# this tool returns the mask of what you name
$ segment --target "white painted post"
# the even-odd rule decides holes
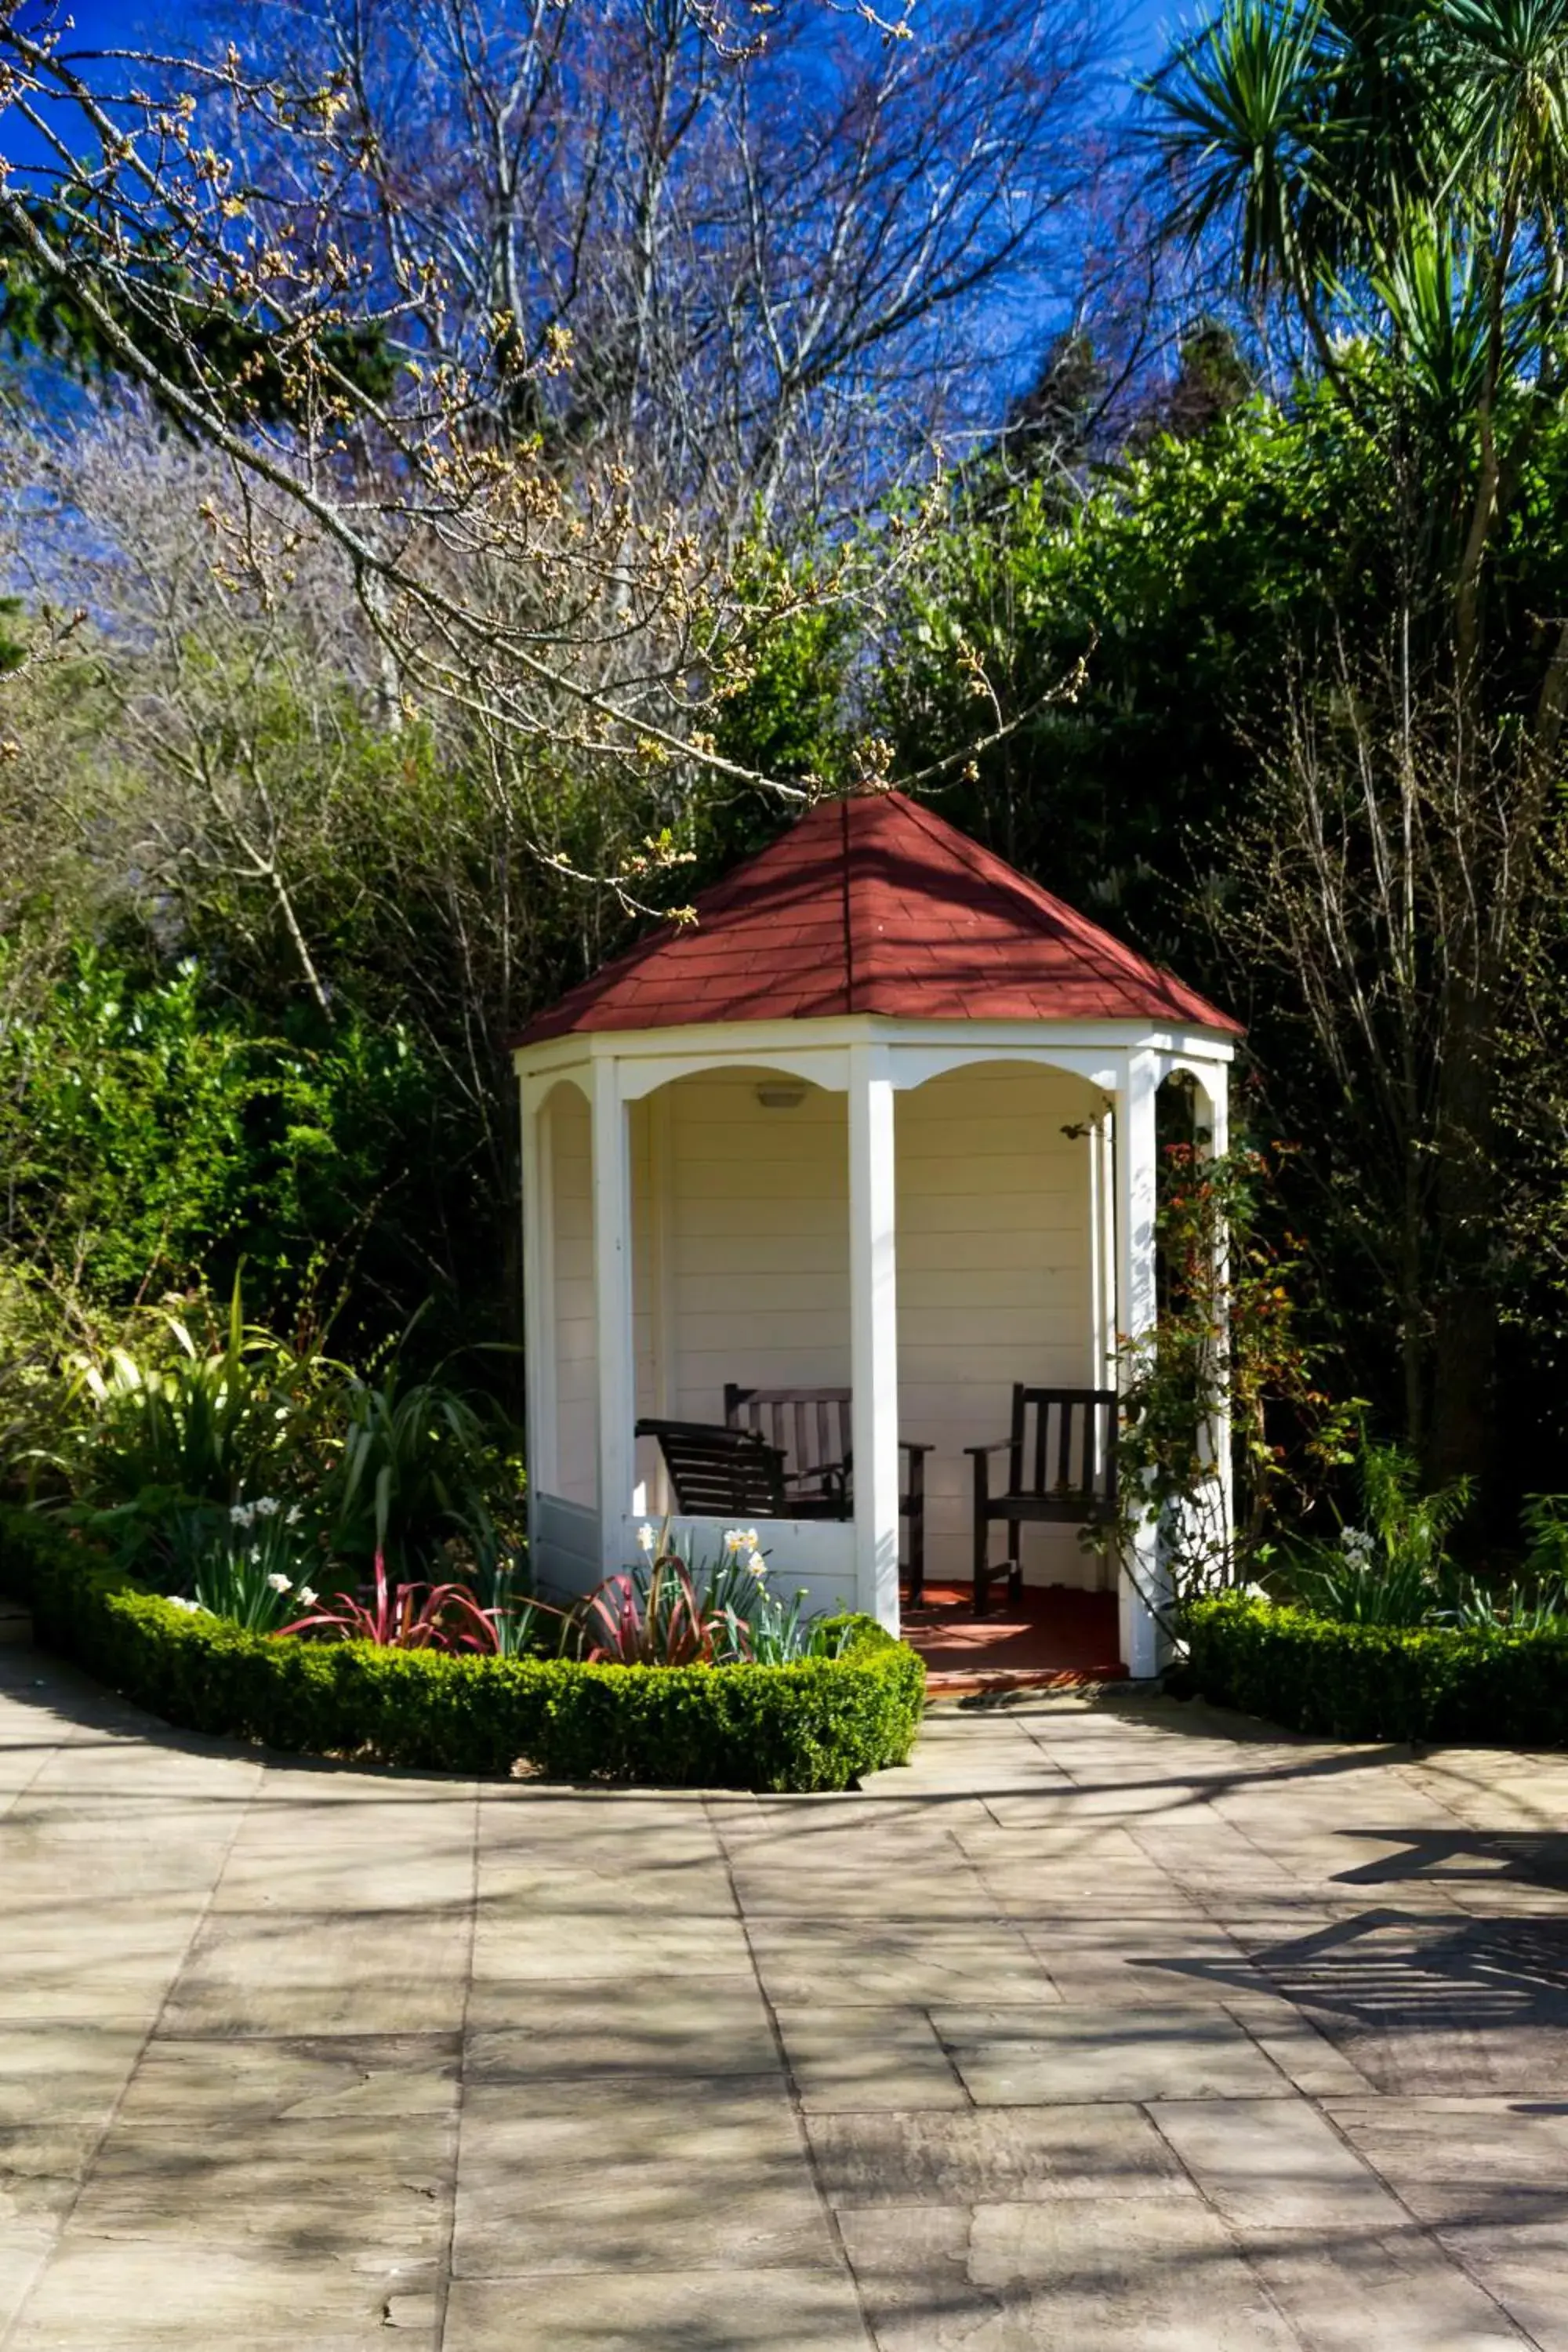
[[[1113,1115],[1108,1108],[1097,1111],[1089,1123],[1089,1197],[1090,1331],[1089,1381],[1094,1390],[1114,1387],[1117,1379],[1115,1232],[1116,1226],[1113,1182]],[[1102,1555],[1096,1562],[1095,1590],[1108,1591],[1117,1571],[1109,1555]],[[1098,1414],[1092,1423],[1094,1449],[1093,1466],[1097,1475],[1104,1469],[1105,1439]]]
[[[635,1474],[635,1349],[633,1312],[630,1162],[627,1110],[621,1093],[619,1064],[608,1055],[593,1065],[592,1122],[593,1212],[598,1418],[598,1502],[601,1562],[606,1575],[626,1565],[623,1518],[630,1511]]]
[[[895,1195],[895,1096],[887,1048],[858,1044],[849,1050],[848,1114],[853,1486],[858,1607],[895,1633],[899,1627],[899,1452],[897,1289]]]
[[[526,1433],[526,1467],[531,1548],[538,1558],[540,1496],[552,1490],[556,1475],[554,1263],[548,1174],[551,1142],[548,1114],[538,1080],[521,1080]]]
[[[1118,1091],[1114,1131],[1117,1267],[1117,1335],[1120,1342],[1137,1339],[1153,1330],[1157,1318],[1154,1218],[1156,1202],[1156,1097],[1161,1073],[1159,1056],[1151,1051],[1131,1051],[1124,1057]],[[1159,1594],[1161,1572],[1157,1525],[1152,1513],[1145,1513],[1131,1529],[1119,1580],[1121,1656],[1133,1678],[1152,1677],[1162,1664],[1162,1636],[1147,1596]]]
[[[1215,1532],[1225,1558],[1228,1559],[1234,1523],[1234,1464],[1232,1455],[1230,1396],[1227,1383],[1213,1418],[1209,1439],[1217,1469],[1220,1524]],[[1218,1061],[1205,1066],[1202,1085],[1208,1100],[1209,1155],[1217,1160],[1228,1151],[1228,1068]],[[1223,1270],[1228,1253],[1228,1235],[1223,1229],[1215,1242]]]

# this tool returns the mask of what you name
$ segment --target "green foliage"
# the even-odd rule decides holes
[[[235,1506],[216,1535],[205,1545],[195,1560],[190,1598],[207,1613],[258,1633],[274,1633],[316,1599],[300,1572],[300,1512],[297,1507],[282,1507],[273,1496]]]
[[[147,1496],[173,1496],[227,1509],[249,1494],[278,1494],[295,1499],[306,1443],[331,1373],[317,1349],[296,1350],[246,1319],[239,1282],[236,1279],[225,1321],[204,1332],[167,1307],[151,1307],[141,1320],[142,1348],[115,1345],[105,1357],[83,1357],[75,1368],[75,1409],[58,1465],[77,1502],[109,1513],[129,1505],[146,1517]]]
[[[114,1345],[102,1359],[84,1355],[77,1363],[73,1392],[77,1406],[58,1464],[76,1501],[101,1512],[132,1507],[146,1517],[148,1499],[172,1496],[226,1510],[250,1493],[296,1498],[302,1454],[332,1372],[316,1349],[297,1350],[245,1319],[241,1285],[237,1277],[226,1318],[213,1330],[192,1329],[192,1319],[161,1307],[144,1312],[141,1349]]]
[[[1272,1238],[1269,1214],[1278,1158],[1243,1147],[1212,1158],[1196,1143],[1177,1143],[1161,1153],[1155,1226],[1160,1285],[1159,1317],[1153,1331],[1121,1347],[1122,1423],[1118,1454],[1118,1513],[1113,1522],[1087,1538],[1130,1559],[1138,1525],[1152,1512],[1160,1523],[1163,1591],[1146,1595],[1158,1612],[1204,1590],[1243,1580],[1268,1556],[1281,1509],[1306,1505],[1327,1476],[1346,1460],[1352,1408],[1336,1403],[1317,1383],[1317,1350],[1304,1336],[1298,1297],[1302,1267],[1297,1245]],[[1216,1433],[1229,1428],[1229,1497],[1217,1472]]]
[[[503,1429],[492,1414],[435,1379],[403,1384],[395,1359],[381,1383],[351,1378],[342,1391],[342,1416],[331,1430],[331,1460],[317,1497],[332,1553],[360,1579],[368,1578],[377,1559],[384,1555],[396,1575],[406,1576],[453,1542],[479,1570],[490,1572],[507,1551],[509,1536],[498,1523],[497,1511],[516,1501],[517,1478],[507,1465]]]
[[[1185,1613],[1189,1681],[1204,1696],[1300,1730],[1343,1739],[1437,1741],[1568,1748],[1568,1622],[1560,1620],[1542,1629],[1418,1627],[1342,1623],[1251,1596],[1232,1592],[1198,1601]]]
[[[755,1530],[732,1530],[717,1562],[705,1569],[689,1562],[671,1540],[668,1525],[657,1540],[650,1526],[642,1530],[649,1557],[631,1569],[604,1580],[567,1617],[567,1631],[580,1654],[595,1661],[673,1666],[699,1663],[722,1667],[754,1664],[784,1666],[812,1657],[837,1657],[847,1644],[848,1620],[806,1614],[807,1588],[800,1588],[788,1600],[768,1589],[765,1558],[756,1548]]]
[[[298,1034],[268,1034],[241,1006],[214,997],[207,974],[190,960],[163,976],[139,979],[96,950],[81,946],[34,1018],[0,1024],[0,1149],[9,1175],[0,1234],[15,1265],[79,1299],[85,1311],[110,1313],[203,1278],[226,1291],[242,1254],[254,1296],[286,1313],[323,1254],[344,1261],[359,1247],[368,1210],[382,1204],[401,1151],[422,1127],[430,1083],[405,1033],[395,1025],[377,1031],[349,1021],[327,1035],[303,1013],[290,1024]],[[0,982],[10,950],[0,940]]]
[[[907,1760],[918,1730],[925,1684],[921,1660],[867,1619],[847,1621],[843,1654],[782,1666],[656,1668],[376,1649],[363,1643],[277,1640],[177,1609],[37,1514],[0,1507],[0,1590],[31,1604],[39,1636],[134,1702],[188,1729],[259,1741],[281,1750],[471,1774],[507,1775],[520,1759],[553,1779],[785,1790],[842,1790],[862,1774]]]
[[[1363,1441],[1354,1457],[1362,1498],[1362,1525],[1343,1527],[1337,1546],[1300,1543],[1290,1549],[1282,1570],[1288,1584],[1304,1606],[1340,1622],[1402,1626],[1420,1625],[1455,1605],[1457,1571],[1447,1551],[1447,1537],[1469,1507],[1472,1483],[1462,1478],[1436,1492],[1422,1492],[1418,1465],[1406,1449]]]
[[[976,660],[1012,732],[935,795],[942,812],[1074,903],[1100,910],[1198,982],[1236,985],[1215,964],[1213,940],[1194,891],[1220,862],[1218,847],[1257,791],[1256,762],[1244,740],[1245,722],[1273,706],[1290,646],[1366,613],[1387,567],[1391,486],[1373,443],[1321,397],[1309,393],[1290,405],[1249,400],[1191,439],[1165,436],[1093,478],[1087,496],[1065,509],[1056,484],[999,489],[982,476],[966,478],[949,528],[928,547],[903,598],[871,705],[907,769],[955,754],[994,731],[997,711],[976,688]]]

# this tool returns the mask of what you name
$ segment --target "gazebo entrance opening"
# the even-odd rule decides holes
[[[537,1259],[546,1291],[533,1361],[547,1366],[552,1414],[537,1416],[535,1486],[546,1568],[578,1585],[635,1557],[638,1522],[669,1517],[696,1557],[714,1557],[735,1519],[756,1525],[780,1589],[808,1588],[813,1607],[866,1606],[856,1480],[852,1090],[763,1064],[713,1063],[646,1087],[621,1079],[625,1205],[626,1378],[606,1375],[595,1230],[607,1170],[595,1171],[592,1072],[550,1086],[531,1119]],[[1084,1542],[1070,1512],[976,1528],[977,1451],[1008,1437],[1016,1385],[1106,1407],[1117,1376],[1114,1097],[1092,1077],[1028,1055],[965,1058],[929,1075],[893,1050],[888,1255],[892,1296],[891,1435],[899,1454],[899,1615],[945,1666],[1013,1657],[1027,1664],[1114,1668],[1121,1654],[1114,1561]],[[1066,1428],[1058,1409],[1028,1435],[1047,1454],[1043,1485],[1069,1484],[1066,1444],[1090,1460],[1069,1482],[1106,1481],[1114,1411]],[[725,1430],[758,1429],[782,1449],[780,1487],[726,1487],[722,1445],[708,1459]],[[1019,1576],[983,1589],[994,1621],[975,1623],[976,1532],[994,1563],[1016,1556]],[[626,1465],[617,1507],[599,1510],[602,1464],[613,1453]],[[1008,1454],[999,1450],[986,1464],[990,1495],[1006,1494]],[[600,1428],[613,1396],[620,1433]]]

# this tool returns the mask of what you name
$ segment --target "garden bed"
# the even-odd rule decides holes
[[[383,1648],[360,1641],[313,1641],[255,1633],[160,1597],[51,1522],[19,1509],[0,1509],[0,1593],[31,1606],[38,1642],[77,1661],[112,1689],[174,1725],[300,1753],[487,1776],[506,1776],[521,1764],[552,1779],[802,1791],[842,1790],[865,1773],[906,1760],[918,1729],[925,1684],[921,1661],[869,1619],[856,1619],[842,1654],[784,1664],[650,1666]]]
[[[1568,1748],[1568,1624],[1540,1630],[1412,1628],[1346,1623],[1237,1592],[1199,1601],[1185,1612],[1189,1684],[1203,1696],[1300,1730],[1351,1740],[1405,1740]]]

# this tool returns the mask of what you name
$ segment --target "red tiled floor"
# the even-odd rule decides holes
[[[929,1690],[935,1696],[984,1688],[1044,1686],[1125,1678],[1127,1670],[1121,1661],[1116,1595],[1063,1586],[1025,1587],[1016,1610],[998,1589],[989,1615],[975,1616],[970,1587],[928,1585],[923,1607],[902,1612],[903,1635],[927,1662]]]

